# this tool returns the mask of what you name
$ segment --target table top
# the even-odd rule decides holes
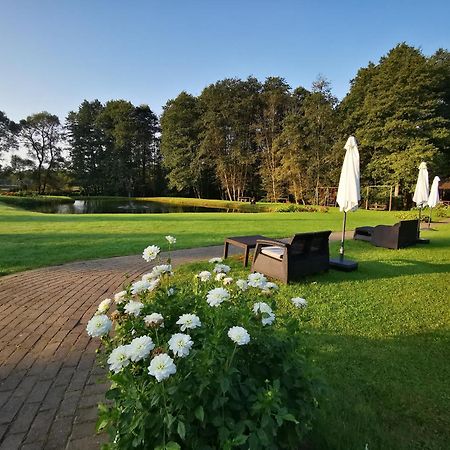
[[[225,241],[231,244],[240,244],[241,246],[256,247],[256,241],[259,240],[264,239],[268,239],[267,237],[260,235],[254,235],[250,236],[239,236],[226,238]]]

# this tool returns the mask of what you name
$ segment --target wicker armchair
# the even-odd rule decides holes
[[[359,227],[355,229],[354,235],[353,239],[367,241],[376,246],[393,249],[397,249],[402,248],[416,244],[418,239],[418,228],[419,224],[418,220],[405,220],[391,226],[384,225],[380,225],[373,227]]]
[[[275,240],[257,240],[252,266],[251,268],[252,272],[259,272],[271,277],[278,279],[285,283],[293,280],[297,280],[305,276],[327,270],[329,269],[329,237],[332,231],[324,231],[320,232],[316,232],[296,234],[286,243]]]

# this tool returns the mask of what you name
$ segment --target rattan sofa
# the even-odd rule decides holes
[[[252,266],[251,268],[252,272],[259,272],[288,284],[289,281],[297,280],[305,276],[327,270],[329,269],[329,237],[332,231],[323,231],[319,232],[315,232],[296,234],[286,243],[275,240],[257,240]]]

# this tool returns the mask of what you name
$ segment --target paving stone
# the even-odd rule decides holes
[[[5,437],[0,446],[0,450],[18,450],[25,436],[25,433],[21,433],[17,434],[9,434]]]

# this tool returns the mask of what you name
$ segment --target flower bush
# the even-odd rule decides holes
[[[250,274],[247,279],[231,277],[232,269],[219,259],[212,259],[201,272],[193,276],[174,274],[171,266],[164,264],[155,267],[139,281],[132,284],[114,296],[115,311],[106,315],[113,301],[103,301],[87,326],[88,335],[102,339],[101,363],[108,365],[111,387],[105,397],[110,401],[100,406],[98,429],[107,429],[111,438],[105,448],[116,449],[296,449],[311,427],[320,386],[308,361],[302,352],[302,341],[299,329],[299,319],[306,304],[304,299],[292,299],[285,314],[277,305],[278,287],[260,274]],[[159,247],[149,245],[142,255],[150,262],[159,257]],[[173,245],[177,240],[170,236],[169,245]],[[226,274],[217,278],[212,274]]]

